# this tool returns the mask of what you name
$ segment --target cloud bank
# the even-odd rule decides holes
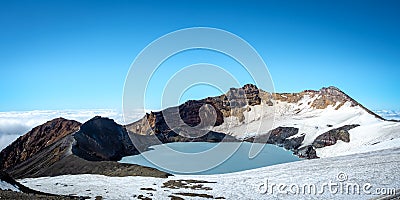
[[[26,133],[35,127],[55,118],[62,117],[64,118],[78,121],[82,123],[96,116],[107,117],[113,119],[120,124],[125,124],[123,119],[122,112],[116,110],[110,109],[94,109],[90,110],[63,110],[59,111],[55,110],[27,111],[0,112],[0,150],[1,150],[10,144],[20,136]],[[129,119],[128,122],[132,122],[144,116],[144,112],[136,111],[129,115]]]
[[[377,111],[373,111],[377,114],[386,119],[391,120],[400,120],[400,111],[388,110],[375,110]]]

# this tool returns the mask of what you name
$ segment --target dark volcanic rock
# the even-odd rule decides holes
[[[271,131],[270,130],[270,135],[267,143],[274,144],[284,144],[285,140],[290,137],[297,134],[299,129],[298,128],[290,127],[280,127],[276,128]]]
[[[214,124],[212,125],[216,126],[220,125],[224,122],[223,119],[223,115],[221,111],[216,107],[213,102],[207,102],[194,100],[190,100],[179,106],[179,115],[183,122],[189,126],[194,127],[199,125],[204,122],[202,122],[200,116],[200,108],[205,105],[210,105],[209,109],[205,110],[205,115],[214,117],[211,109],[213,109],[216,113],[216,119]],[[206,120],[208,119],[206,118],[202,118]],[[179,123],[175,123],[173,124],[177,124]]]
[[[316,154],[316,152],[313,146],[311,145],[307,145],[309,146],[305,146],[298,149],[294,151],[294,154],[301,158],[312,159],[319,158]]]
[[[247,138],[243,141],[251,142],[262,143],[274,144],[279,146],[283,146],[286,149],[290,150],[294,150],[301,146],[305,136],[304,134],[298,137],[290,137],[297,134],[299,129],[298,128],[290,127],[278,127],[265,134],[261,135],[255,138],[254,136],[249,138]]]
[[[98,117],[94,117],[82,125],[79,131],[74,134],[74,137],[76,141],[72,148],[72,152],[76,155],[87,160],[92,161],[119,161],[122,157],[135,154],[136,150],[133,145],[126,131],[122,126],[117,124],[111,119]]]
[[[285,139],[283,143],[283,147],[288,150],[294,150],[301,146],[302,143],[305,137],[304,133],[303,135],[302,135],[298,137],[294,137]]]
[[[129,131],[129,136],[134,143],[135,147],[139,152],[143,152],[149,150],[149,146],[158,145],[163,143],[180,142],[223,142],[221,141],[228,142],[241,142],[237,139],[235,137],[218,132],[210,131],[204,135],[200,137],[191,138],[183,136],[179,134],[174,131],[170,131],[164,134],[160,133],[153,135],[142,135],[130,132]]]
[[[350,136],[348,131],[351,129],[356,127],[360,125],[356,124],[352,124],[354,125],[347,125],[337,128],[330,130],[329,131],[322,134],[317,137],[312,144],[312,146],[316,148],[320,148],[331,145],[336,144],[337,140],[341,140],[345,142],[350,142]]]
[[[211,131],[208,132],[204,135],[199,137],[191,138],[185,137],[173,131],[171,131],[167,133],[164,138],[165,138],[164,143],[175,142],[222,142],[223,140],[227,142],[238,142],[241,141],[232,136],[227,135],[223,133]]]
[[[79,130],[80,123],[75,121],[61,118],[56,118],[41,125],[34,128],[26,134],[20,137],[15,141],[7,147],[1,151],[0,156],[0,165],[3,170],[8,169],[28,159],[45,148],[51,145],[55,142],[66,136]]]
[[[278,127],[274,129],[265,134],[260,135],[256,137],[253,136],[245,139],[245,141],[250,142],[265,143],[272,144],[283,145],[287,139],[288,138],[292,136],[297,134],[299,129],[298,128],[290,127]]]

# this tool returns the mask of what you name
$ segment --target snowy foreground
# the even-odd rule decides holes
[[[34,189],[46,192],[66,195],[70,194],[94,197],[99,196],[109,199],[136,199],[140,197],[149,197],[153,199],[170,199],[171,195],[188,199],[202,199],[223,197],[227,199],[321,199],[375,199],[384,194],[392,193],[400,188],[400,148],[395,148],[378,151],[344,156],[299,161],[228,174],[210,175],[178,175],[164,179],[160,178],[138,177],[109,177],[98,175],[67,175],[54,177],[30,178],[19,180],[25,185]],[[316,190],[315,195],[313,186]]]
[[[7,182],[0,180],[0,190],[9,190],[13,191],[20,192],[20,191],[17,186],[15,186]]]

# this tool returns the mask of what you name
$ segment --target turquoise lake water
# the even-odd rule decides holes
[[[176,142],[160,145],[152,146],[150,150],[138,155],[124,157],[118,162],[125,163],[136,164],[150,167],[174,174],[218,174],[234,172],[263,167],[301,160],[291,152],[275,145],[266,144],[264,145],[245,142],[239,143],[219,143],[197,142]],[[258,154],[253,158],[249,158],[249,153],[252,145],[256,145],[260,150]]]

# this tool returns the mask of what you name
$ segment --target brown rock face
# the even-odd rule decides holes
[[[81,124],[77,121],[69,120],[61,118],[56,118],[41,125],[34,128],[26,134],[20,137],[10,145],[1,151],[0,156],[0,165],[3,170],[7,169],[28,159],[45,148],[51,145],[55,142],[66,136],[79,130]]]
[[[317,109],[324,109],[330,106],[336,106],[335,109],[338,109],[347,102],[349,102],[351,106],[359,106],[364,109],[369,113],[380,119],[383,119],[367,109],[343,92],[337,88],[332,86],[323,88],[319,90],[307,90],[297,93],[269,93],[259,89],[254,85],[248,84],[240,88],[232,88],[225,94],[214,97],[210,97],[200,100],[191,100],[186,102],[178,107],[168,108],[160,112],[154,112],[148,113],[140,120],[126,126],[126,129],[131,132],[143,135],[150,135],[156,133],[168,133],[171,129],[166,123],[163,115],[175,112],[180,114],[176,114],[173,116],[178,116],[174,124],[179,124],[177,120],[182,120],[185,124],[193,127],[199,125],[201,122],[199,114],[200,108],[206,104],[207,104],[213,107],[216,113],[216,120],[214,126],[220,126],[224,121],[224,117],[235,116],[242,122],[245,118],[243,113],[249,109],[249,106],[260,105],[262,102],[269,106],[273,106],[275,101],[280,101],[290,103],[297,103],[306,95],[312,98],[316,97],[313,101],[309,102],[309,107]],[[208,111],[208,115],[211,115],[211,111]]]
[[[296,103],[304,97],[304,95],[310,95],[312,97],[316,94],[312,92],[308,92],[304,91],[303,92],[297,93],[273,93],[272,96],[273,100],[277,100],[290,103]]]
[[[183,121],[185,125],[192,127],[198,126],[202,123],[199,109],[204,108],[203,116],[211,116],[215,117],[215,121],[214,126],[220,126],[224,121],[224,117],[235,116],[242,120],[244,120],[243,112],[247,109],[246,106],[252,106],[261,104],[260,90],[254,85],[248,84],[240,88],[232,88],[225,94],[214,97],[210,97],[200,100],[191,100],[184,103],[177,107],[168,108],[160,112],[154,112],[148,113],[141,119],[131,124],[126,125],[126,129],[131,132],[143,135],[148,135],[160,133],[164,134],[170,132],[171,129],[166,122],[163,115],[167,114],[169,116],[176,116],[176,119],[170,119],[175,126],[174,128],[179,127],[181,122]],[[208,117],[204,117],[203,119],[208,119]],[[208,106],[203,106],[207,104]]]
[[[337,128],[330,130],[318,136],[314,141],[312,145],[312,146],[316,148],[320,148],[336,144],[337,140],[341,140],[345,142],[350,142],[350,136],[348,131],[360,125],[356,124],[352,124],[354,125],[347,125]]]
[[[269,131],[268,133],[257,136],[257,137],[253,136],[245,139],[245,141],[249,142],[258,143],[263,143],[274,144],[280,146],[282,146],[287,149],[292,150],[298,148],[302,143],[304,139],[304,135],[299,136],[301,137],[289,138],[297,134],[299,130],[298,128],[290,127],[278,127],[274,129]]]
[[[338,103],[340,104],[334,109],[339,109],[344,103],[349,102],[351,103],[351,106],[355,106],[359,105],[359,104],[343,92],[337,88],[332,86],[326,88],[322,88],[319,92],[320,97],[313,101],[312,105],[311,106],[316,108],[319,109],[323,109],[327,107],[328,105],[335,106],[337,102]]]
[[[347,102],[350,102],[351,106],[355,106],[359,105],[358,103],[336,87],[331,86],[329,87],[325,87],[319,90],[305,90],[301,92],[297,93],[273,93],[272,96],[273,100],[277,100],[290,103],[296,103],[300,101],[306,94],[312,98],[318,96],[314,101],[312,101],[310,107],[318,109],[324,109],[330,105],[332,106],[336,106],[335,109],[338,109]]]

